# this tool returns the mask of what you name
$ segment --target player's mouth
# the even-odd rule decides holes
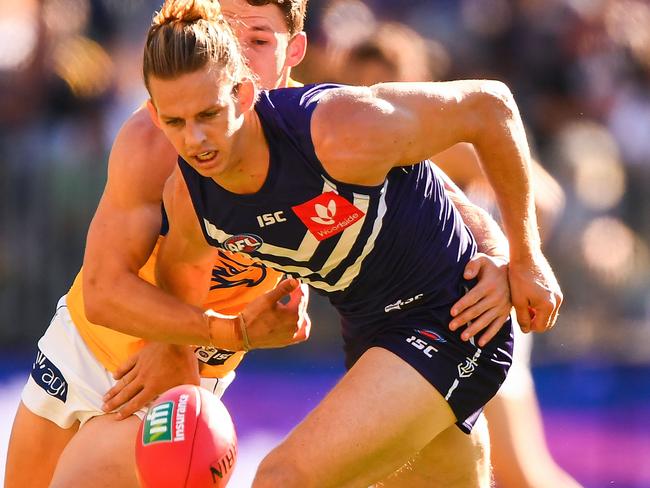
[[[218,151],[212,150],[210,151],[206,151],[199,153],[195,154],[192,158],[196,163],[199,168],[204,169],[208,169],[213,166],[216,162],[218,154]]]
[[[196,155],[195,157],[199,162],[204,163],[208,162],[215,158],[218,152],[214,151],[206,151]]]

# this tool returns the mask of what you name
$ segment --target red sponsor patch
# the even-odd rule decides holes
[[[291,208],[301,220],[316,239],[321,241],[339,234],[362,218],[365,214],[350,202],[336,193],[332,192],[326,192],[313,199]]]

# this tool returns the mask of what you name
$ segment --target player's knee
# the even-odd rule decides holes
[[[469,436],[463,433],[454,425],[444,432],[423,450],[420,454],[428,466],[436,466],[435,472],[432,476],[432,486],[444,486],[450,488],[489,488],[491,484],[491,474],[489,436],[485,419],[482,415]],[[449,456],[450,452],[454,452],[454,456]]]
[[[314,480],[310,479],[309,472],[300,468],[299,464],[283,455],[276,450],[267,455],[258,467],[252,488],[275,488],[279,487],[288,488],[308,488],[314,485]]]

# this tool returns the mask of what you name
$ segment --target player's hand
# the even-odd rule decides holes
[[[105,395],[102,409],[106,412],[112,412],[118,409],[118,419],[126,418],[147,405],[158,396],[170,388],[183,384],[192,384],[199,385],[200,381],[198,362],[191,346],[182,346],[160,343],[147,343],[142,349],[130,357],[112,376],[118,381]]]
[[[292,277],[281,281],[274,289],[257,298],[248,304],[242,312],[251,348],[274,348],[287,346],[304,341],[309,337],[311,322],[307,312],[309,293],[308,287]],[[282,299],[287,303],[281,303]]]
[[[555,324],[560,306],[563,300],[563,294],[551,268],[543,254],[539,251],[524,259],[510,262],[509,273],[512,301],[516,311],[518,324],[523,332],[545,332]]]
[[[503,258],[492,257],[478,252],[467,264],[464,271],[464,279],[478,279],[477,284],[452,306],[451,313],[454,318],[449,325],[450,330],[456,330],[471,321],[461,335],[462,340],[468,340],[484,329],[477,344],[482,347],[496,335],[509,316],[512,306],[510,299],[510,289],[508,279],[508,262]]]

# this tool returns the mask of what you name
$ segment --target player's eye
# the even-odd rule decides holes
[[[182,124],[182,120],[180,119],[168,119],[164,121],[165,125],[172,127],[180,127]]]

